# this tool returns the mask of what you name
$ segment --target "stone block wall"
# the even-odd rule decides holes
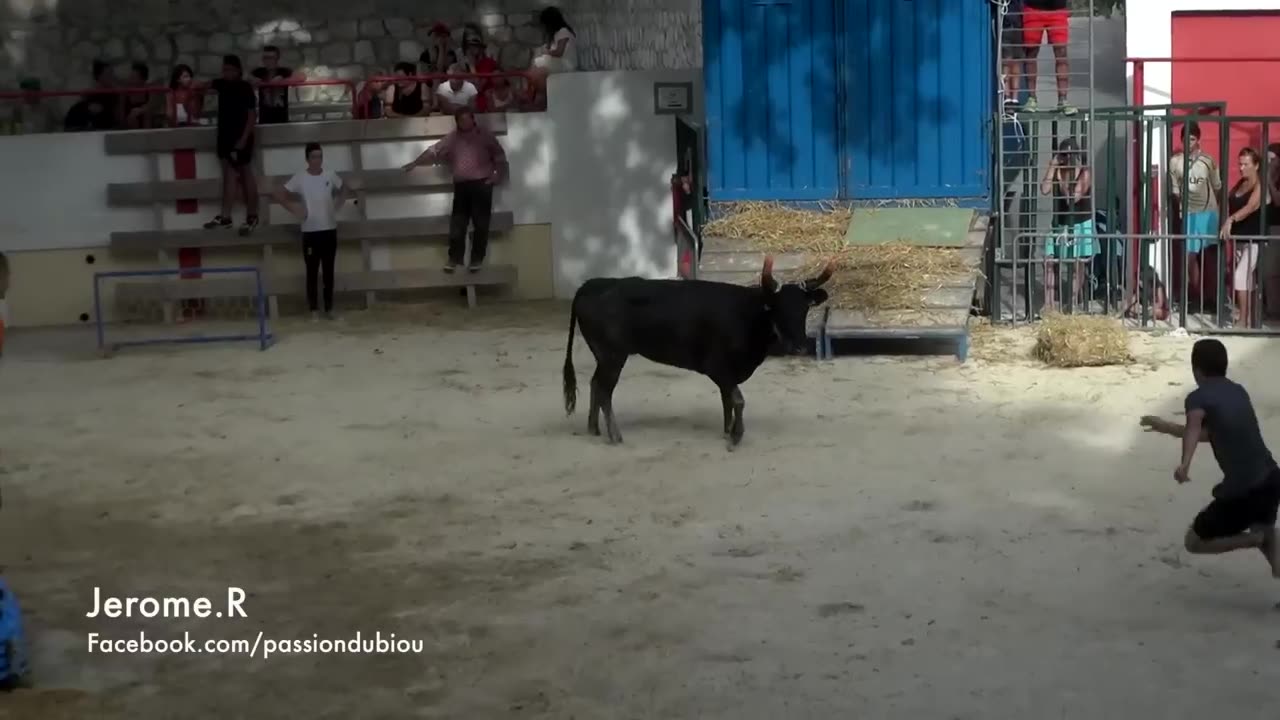
[[[542,37],[535,18],[545,3],[538,0],[119,0],[5,0],[0,3],[0,89],[14,89],[21,77],[39,77],[45,89],[79,89],[88,86],[92,61],[99,58],[115,64],[117,76],[124,78],[132,61],[149,63],[152,84],[165,84],[173,64],[186,63],[205,79],[219,73],[223,53],[239,53],[248,68],[256,66],[262,45],[273,44],[282,47],[283,62],[312,76],[357,79],[388,70],[398,61],[415,61],[427,42],[431,26],[439,20],[448,24],[459,38],[464,22],[476,22],[485,29],[492,55],[509,69],[525,69]],[[579,60],[583,69],[681,69],[701,66],[700,4],[698,0],[564,0],[558,4],[579,36]],[[322,100],[336,91],[310,90],[305,94]]]

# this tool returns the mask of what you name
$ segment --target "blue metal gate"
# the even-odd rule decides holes
[[[836,198],[839,194],[839,146],[836,68],[835,2],[831,0],[703,0],[704,77],[710,193],[713,200],[811,200]]]
[[[703,25],[709,192],[712,200],[816,201],[838,199],[990,198],[991,121],[995,103],[991,0],[703,0]]]

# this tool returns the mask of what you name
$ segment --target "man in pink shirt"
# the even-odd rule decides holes
[[[456,128],[402,168],[406,173],[421,165],[444,164],[450,169],[454,182],[454,193],[449,234],[448,260],[443,269],[448,274],[465,262],[465,243],[468,226],[472,227],[472,249],[468,267],[469,272],[478,272],[486,255],[494,187],[508,176],[508,162],[501,144],[491,132],[477,123],[472,110],[464,108],[455,112]]]

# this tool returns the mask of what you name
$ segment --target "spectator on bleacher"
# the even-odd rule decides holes
[[[249,235],[258,225],[259,200],[255,176],[252,165],[257,108],[256,94],[251,84],[244,79],[240,57],[226,54],[223,59],[222,77],[211,81],[210,86],[217,94],[217,112],[216,151],[221,163],[223,180],[221,213],[203,225],[207,229],[231,227],[233,198],[238,183],[243,192],[243,198],[246,208],[246,219],[239,231],[241,235]]]
[[[390,92],[391,96],[385,108],[386,117],[391,118],[428,116],[434,107],[433,97],[426,88],[426,84],[415,79],[416,69],[411,62],[400,62],[395,65],[395,74],[403,78],[391,83]]]
[[[158,113],[157,104],[160,96],[152,93],[140,92],[125,94],[122,99],[125,117],[124,124],[127,129],[151,128]],[[145,63],[136,62],[131,65],[129,84],[130,88],[140,88],[147,87],[149,79],[149,68]]]
[[[419,60],[423,74],[444,74],[449,67],[460,60],[453,46],[451,31],[447,24],[437,21],[431,28],[428,45],[420,55]]]
[[[337,247],[337,215],[348,196],[348,188],[339,175],[323,168],[323,152],[319,143],[306,144],[304,151],[307,167],[293,175],[282,187],[273,189],[273,196],[301,221],[302,242],[306,273],[306,292],[313,323],[319,318],[318,275],[323,274],[323,306],[326,319],[333,320],[334,270]]]
[[[1230,191],[1227,204],[1229,213],[1221,228],[1220,237],[1225,240],[1234,240],[1236,260],[1233,278],[1236,306],[1233,315],[1233,322],[1253,323],[1251,297],[1260,251],[1258,239],[1238,239],[1263,235],[1260,210],[1263,202],[1271,202],[1270,193],[1266,191],[1266,181],[1260,177],[1261,157],[1255,149],[1247,147],[1240,151],[1238,158],[1240,178]]]
[[[464,27],[463,38],[463,53],[460,61],[466,68],[466,72],[473,75],[489,75],[500,71],[499,62],[488,54],[486,44],[480,27],[473,23],[469,23]],[[472,81],[478,90],[478,95],[475,106],[479,112],[488,112],[488,93],[492,86],[492,79],[477,79]]]
[[[290,68],[280,66],[280,49],[272,44],[263,47],[262,65],[252,70],[249,81],[258,88],[259,115],[258,120],[260,124],[275,124],[290,122],[289,99],[289,87],[266,87],[263,83],[274,83],[289,80],[303,80],[302,76]]]
[[[447,114],[454,114],[459,110],[466,108],[474,109],[479,90],[473,82],[462,77],[469,72],[466,65],[459,63],[452,66],[449,70],[450,78],[440,84],[436,90],[440,111]]]
[[[1069,77],[1069,64],[1067,56],[1070,20],[1067,0],[1024,0],[1025,7],[1022,19],[1024,30],[1027,60],[1025,64],[1027,81],[1031,95],[1025,106],[1028,111],[1037,109],[1036,89],[1039,57],[1042,41],[1046,34],[1055,59],[1055,70],[1058,99],[1058,110],[1065,115],[1074,115],[1078,110],[1068,103]]]
[[[546,43],[533,59],[529,72],[530,83],[529,94],[530,99],[536,108],[545,109],[547,80],[550,74],[575,71],[578,66],[577,59],[576,34],[567,22],[559,8],[552,5],[543,9],[539,15],[539,23],[543,30]]]
[[[177,64],[172,71],[169,84],[170,91],[167,101],[167,115],[171,125],[177,127],[192,125],[198,125],[202,114],[203,96],[201,89],[195,81],[191,67],[185,64]]]
[[[485,112],[505,112],[516,107],[516,97],[508,78],[499,76],[491,79],[487,92],[483,94]]]
[[[40,95],[41,83],[37,78],[27,78],[20,81],[19,88],[24,93],[23,97],[13,108],[6,126],[6,134],[32,134],[57,132],[62,124],[58,112]]]
[[[96,60],[92,64],[93,88],[102,92],[89,92],[78,102],[71,107],[65,117],[65,129],[70,131],[119,129],[123,124],[123,106],[115,89],[116,85],[111,67],[107,62]]]
[[[1185,256],[1189,299],[1194,312],[1199,312],[1201,305],[1199,296],[1201,287],[1200,256],[1206,248],[1215,244],[1220,226],[1218,209],[1222,184],[1220,172],[1215,160],[1201,145],[1201,129],[1197,122],[1191,121],[1186,126],[1187,141],[1185,152],[1176,154],[1170,161],[1171,192],[1180,204],[1183,221],[1183,233],[1190,236],[1185,242],[1185,253],[1178,260],[1179,264]],[[1187,196],[1183,197],[1183,184],[1187,185]]]
[[[1072,266],[1072,306],[1077,306],[1085,301],[1083,293],[1086,270],[1097,251],[1094,227],[1094,214],[1091,201],[1092,174],[1087,165],[1086,156],[1074,138],[1067,138],[1061,141],[1041,182],[1040,192],[1053,198],[1053,221],[1055,237],[1048,240],[1045,247],[1046,267],[1046,306],[1053,306],[1058,289],[1058,271],[1060,267]]]
[[[454,181],[454,191],[449,236],[448,260],[442,270],[450,274],[466,261],[466,238],[468,226],[472,226],[472,245],[468,268],[471,273],[479,271],[486,256],[494,187],[506,179],[509,170],[505,152],[497,138],[486,128],[477,123],[474,113],[469,108],[456,112],[456,128],[402,168],[408,172],[421,165],[443,164],[448,166]]]

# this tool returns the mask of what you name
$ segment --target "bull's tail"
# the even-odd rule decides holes
[[[565,407],[567,415],[571,415],[575,412],[577,390],[576,375],[572,360],[572,356],[576,319],[576,297],[571,306],[568,340],[565,362],[563,368],[563,388]]]

